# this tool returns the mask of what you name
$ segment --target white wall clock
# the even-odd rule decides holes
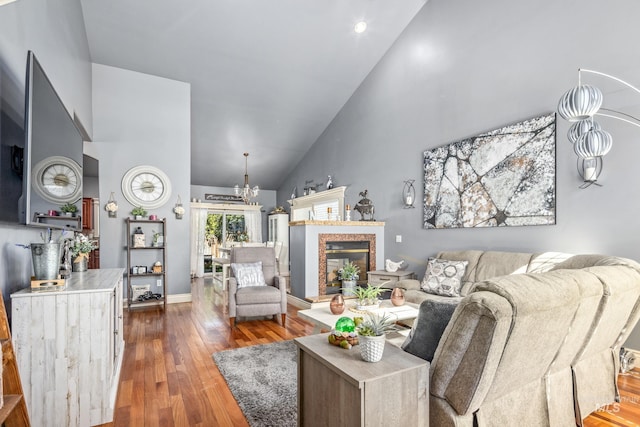
[[[168,176],[158,168],[146,165],[142,165],[131,168],[123,177],[122,182],[122,192],[126,199],[134,206],[141,206],[148,209],[152,209],[157,208],[167,203],[171,195],[171,185]]]
[[[35,165],[32,172],[32,179],[33,187],[40,196],[46,200],[53,203],[65,203],[74,202],[80,199],[82,195],[82,167],[76,162],[69,158],[61,156],[51,156],[42,160]]]

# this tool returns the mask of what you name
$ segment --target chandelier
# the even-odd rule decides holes
[[[235,195],[241,197],[245,204],[249,204],[251,199],[257,197],[259,192],[259,188],[256,184],[252,189],[249,184],[249,178],[247,170],[247,159],[250,153],[244,152],[245,162],[245,166],[244,185],[242,189],[236,184],[234,188]]]

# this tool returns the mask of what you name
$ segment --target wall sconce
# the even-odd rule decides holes
[[[583,189],[591,185],[603,186],[601,184],[597,183],[597,179],[601,173],[603,165],[603,161],[602,157],[582,158],[578,157],[577,164],[578,174],[580,175],[584,182],[579,188]]]
[[[182,219],[183,216],[185,212],[185,210],[182,204],[180,196],[178,195],[176,204],[175,205],[173,209],[174,213],[175,213],[176,219]]]
[[[415,199],[415,189],[413,184],[416,180],[405,180],[402,195],[403,204],[405,209],[410,208],[414,208],[413,203],[414,205]]]
[[[612,136],[607,132],[593,119],[594,115],[612,118],[640,127],[640,119],[622,112],[602,107],[603,99],[603,94],[597,87],[581,84],[581,72],[596,74],[611,79],[628,87],[640,94],[640,89],[616,77],[597,71],[582,69],[578,69],[578,86],[564,93],[558,103],[558,113],[567,121],[574,122],[567,134],[568,139],[573,145],[575,153],[578,157],[577,166],[579,175],[583,178],[584,184],[579,188],[585,188],[593,184],[600,185],[596,183],[603,166],[602,158],[612,149]]]
[[[116,200],[115,199],[114,192],[110,192],[110,197],[108,201],[105,205],[104,207],[105,209],[108,213],[108,217],[111,218],[116,218],[117,216],[118,205]]]

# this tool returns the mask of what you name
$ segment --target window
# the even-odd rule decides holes
[[[207,216],[206,233],[207,240],[210,246],[216,244],[222,244],[228,241],[238,242],[241,241],[246,241],[248,236],[245,223],[245,218],[243,213],[231,212],[212,212],[210,211]]]

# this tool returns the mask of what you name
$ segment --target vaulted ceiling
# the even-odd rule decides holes
[[[241,183],[244,172],[244,152],[251,153],[248,159],[251,184],[266,189],[277,189],[282,181],[300,160],[427,0],[198,0],[178,1],[156,0],[81,0],[92,62],[191,83],[191,184],[230,187]],[[362,20],[368,24],[365,33],[356,33],[353,27]]]

